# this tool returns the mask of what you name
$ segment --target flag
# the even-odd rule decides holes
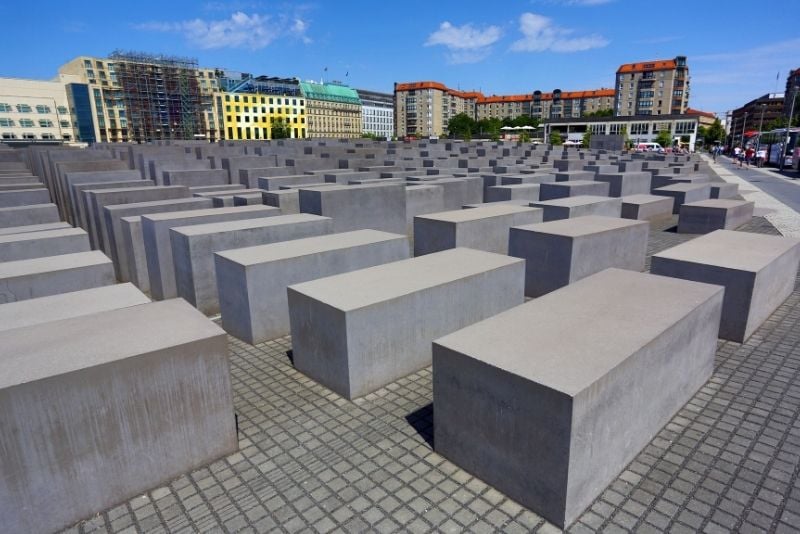
[[[780,73],[779,71],[776,75],[776,81],[779,79]]]
[[[324,70],[324,72],[327,72],[328,71],[328,67],[325,67]]]
[[[345,75],[345,77],[348,77],[349,75],[349,71],[347,71]]]

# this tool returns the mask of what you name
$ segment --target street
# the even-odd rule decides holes
[[[717,159],[717,163],[722,165],[725,169],[735,174],[744,180],[750,183],[782,202],[800,214],[800,173],[791,169],[787,169],[780,173],[777,168],[767,167],[759,169],[753,166],[740,168],[730,158],[720,155]]]

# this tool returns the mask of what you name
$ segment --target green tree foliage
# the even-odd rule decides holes
[[[471,139],[472,133],[477,127],[477,122],[465,113],[461,113],[451,118],[448,123],[448,135],[455,137],[460,137],[466,139]]]
[[[563,140],[561,136],[560,132],[554,131],[552,131],[549,136],[549,143],[555,146],[558,146],[563,144]]]
[[[583,114],[584,117],[609,117],[613,116],[613,109],[602,109],[596,111]]]
[[[531,137],[528,131],[522,131],[519,136],[519,142],[524,144],[532,142],[531,141]]]
[[[271,139],[285,139],[291,137],[291,130],[289,125],[284,119],[280,118],[275,118],[271,123]]]
[[[725,131],[718,117],[709,127],[703,129],[702,136],[704,140],[705,145],[708,146],[713,145],[715,142],[720,141],[725,137]]]
[[[592,134],[591,130],[587,130],[584,134],[582,140],[582,147],[587,148],[591,147],[590,146]]]
[[[667,148],[671,147],[673,143],[671,135],[669,131],[663,130],[658,133],[655,142],[662,146],[663,148]]]

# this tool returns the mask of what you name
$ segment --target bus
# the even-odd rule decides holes
[[[791,167],[795,147],[798,146],[798,138],[800,135],[800,128],[795,127],[789,129],[789,143],[784,147],[787,132],[785,128],[778,129],[766,132],[761,132],[754,141],[762,149],[766,148],[767,152],[767,161],[774,166],[780,166],[780,161],[781,155],[783,155],[785,167]]]

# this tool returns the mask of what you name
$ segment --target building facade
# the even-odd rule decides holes
[[[223,114],[222,138],[232,140],[268,140],[278,138],[305,138],[307,134],[305,98],[301,94],[299,82],[295,79],[260,76],[254,77],[248,74],[224,72],[219,73],[218,82],[223,92],[216,93],[215,97]]]
[[[688,106],[690,91],[690,83],[689,70],[685,56],[678,56],[673,59],[624,64],[619,67],[616,74],[614,112],[616,116],[667,115],[684,114]]]
[[[394,134],[394,99],[392,94],[358,89],[357,92],[362,103],[362,133],[375,135],[380,138],[391,139]]]
[[[305,100],[307,124],[307,136],[318,138],[357,138],[361,136],[362,120],[362,104],[357,92],[352,88],[335,82],[327,83],[299,82],[300,89]]]
[[[77,126],[69,100],[66,88],[66,82],[74,81],[67,77],[56,81],[45,81],[11,78],[0,78],[0,141],[24,140],[29,141],[56,141],[71,142],[78,141]]]
[[[752,131],[757,132],[762,130],[771,123],[777,120],[783,125],[785,120],[784,108],[785,100],[783,93],[768,93],[750,101],[732,112],[729,132],[732,136],[734,144],[741,144],[743,133]]]
[[[694,150],[699,124],[699,116],[695,115],[677,114],[648,118],[643,116],[627,117],[596,117],[552,119],[545,123],[545,139],[553,132],[559,132],[565,140],[580,142],[586,131],[591,131],[593,135],[625,135],[632,143],[653,142],[663,130],[669,133],[672,139],[681,139],[688,143],[690,150]]]
[[[196,140],[203,139],[213,141],[221,138],[222,116],[214,95],[219,90],[215,69],[200,68],[195,59],[151,54],[115,52],[107,58],[83,56],[74,59],[61,67],[58,73],[75,77],[86,87],[95,140],[102,142],[147,141],[169,139]]]
[[[794,116],[797,117],[800,113],[800,109],[798,109],[800,97],[800,67],[789,72],[786,83],[784,109],[784,114],[787,118],[792,111],[792,100],[795,99],[794,106]]]

